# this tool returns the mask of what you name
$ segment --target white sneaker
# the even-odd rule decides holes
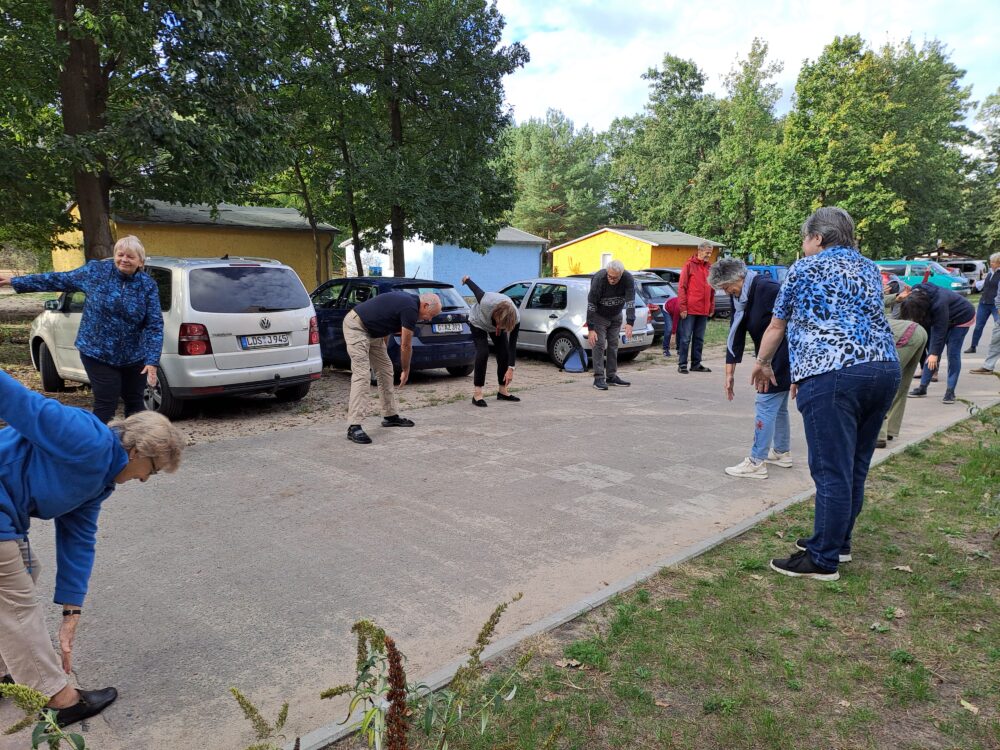
[[[726,474],[736,477],[759,479],[768,479],[767,467],[763,461],[758,464],[754,463],[751,458],[747,457],[738,465],[725,468]]]
[[[782,452],[777,452],[772,448],[771,448],[768,455],[764,460],[765,463],[772,464],[784,468],[791,468],[793,464],[790,451]]]

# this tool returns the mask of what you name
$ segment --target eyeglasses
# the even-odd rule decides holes
[[[152,471],[150,472],[149,476],[156,475],[158,472],[158,468],[156,465],[155,460],[151,457],[149,457],[150,462],[152,467]]]

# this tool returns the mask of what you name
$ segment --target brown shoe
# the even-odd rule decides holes
[[[970,374],[993,374],[993,370],[982,367],[981,367],[970,370]]]

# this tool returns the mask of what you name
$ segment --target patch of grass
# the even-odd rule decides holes
[[[854,562],[842,568],[839,582],[821,583],[771,575],[761,562],[787,551],[794,539],[808,534],[812,524],[812,501],[798,504],[695,560],[664,571],[560,631],[551,633],[566,657],[579,660],[585,669],[555,667],[560,651],[536,659],[517,698],[504,706],[483,735],[455,737],[451,748],[541,748],[553,726],[564,725],[558,748],[660,747],[681,750],[742,747],[782,750],[789,747],[991,748],[1000,746],[1000,682],[1000,602],[996,564],[1000,543],[992,537],[1000,525],[1000,409],[994,407],[895,457],[872,473],[853,541]],[[977,716],[959,706],[960,696],[980,708]]]

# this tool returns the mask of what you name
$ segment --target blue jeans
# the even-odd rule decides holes
[[[678,366],[685,366],[688,362],[689,345],[690,351],[691,367],[696,368],[701,364],[704,335],[708,318],[707,316],[689,314],[686,318],[681,318],[678,325],[678,340],[677,344],[678,354]]]
[[[948,328],[945,339],[948,363],[947,378],[947,391],[955,391],[961,370],[961,356],[963,343],[969,327],[956,327]],[[924,364],[920,382],[920,386],[924,388],[930,383],[933,372]],[[938,367],[940,368],[940,361]]]
[[[974,349],[977,347],[988,319],[992,317],[995,325],[1000,324],[1000,315],[996,305],[991,302],[986,302],[980,301],[977,306],[975,327],[973,333],[971,345]]]
[[[664,310],[664,315],[663,350],[664,354],[669,354],[670,350],[669,345],[671,336],[673,331],[672,316]]]
[[[789,391],[757,393],[755,400],[755,423],[754,438],[750,456],[759,463],[767,457],[772,446],[776,452],[787,452],[790,448],[790,430],[788,408]]]
[[[899,362],[871,362],[852,366],[811,377],[800,383],[796,401],[803,420],[808,447],[808,464],[816,488],[814,533],[805,545],[814,563],[825,571],[837,570],[840,555],[850,552],[853,527],[863,505],[865,482],[883,419],[889,409],[901,378]]]

